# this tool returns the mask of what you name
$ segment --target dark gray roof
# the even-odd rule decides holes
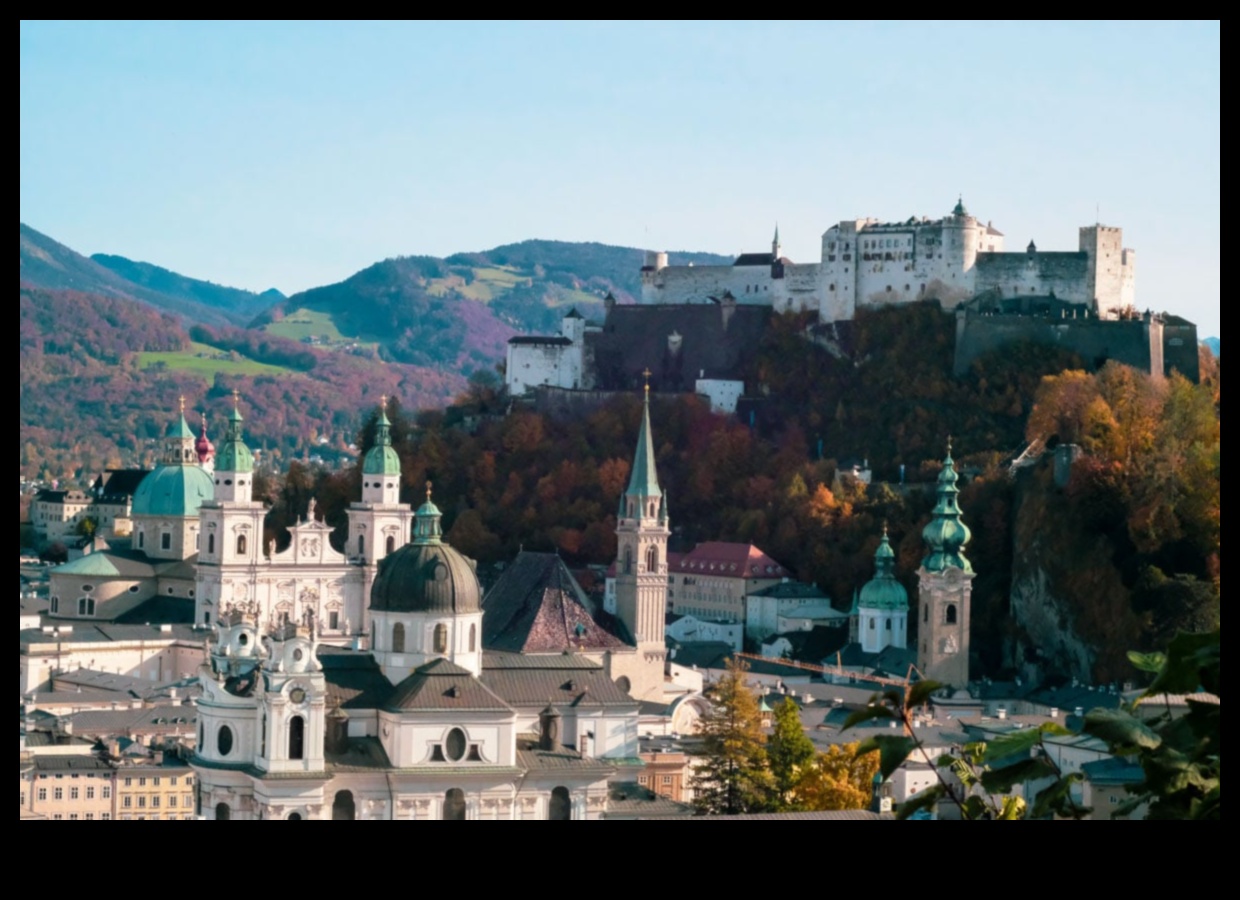
[[[445,659],[436,659],[416,669],[413,674],[396,686],[385,703],[385,708],[396,711],[431,710],[487,710],[508,712],[512,709],[489,687],[465,669]]]
[[[510,338],[507,343],[517,345],[553,345],[564,346],[571,345],[572,341],[567,337],[559,335],[551,336],[519,335]]]
[[[791,647],[791,658],[797,661],[819,665],[823,659],[841,649],[848,643],[848,630],[842,627],[815,626],[808,631],[799,630],[771,636],[763,640],[763,644],[769,644],[780,638],[787,639]]]
[[[549,704],[560,706],[614,706],[636,709],[636,702],[609,679],[601,667],[568,671],[552,667],[544,669],[528,668],[514,668],[496,669],[484,667],[482,678],[488,687],[510,704],[523,707],[536,706],[540,708]]]
[[[83,620],[73,620],[71,632],[64,631],[45,633],[40,629],[28,629],[20,632],[19,641],[21,646],[27,648],[33,645],[118,642],[138,640],[187,640],[201,643],[205,633],[195,631],[190,625],[176,624],[168,625],[169,631],[165,633],[158,624],[149,625],[100,623],[89,623]]]
[[[107,737],[125,734],[158,734],[173,731],[192,732],[196,726],[197,712],[195,707],[150,707],[141,709],[95,710],[86,710],[63,717],[62,721],[72,723],[75,734],[87,735],[95,737]]]
[[[60,772],[67,771],[79,772],[94,771],[110,771],[112,767],[108,762],[92,755],[68,755],[62,756],[56,755],[50,756],[39,754],[34,757],[34,768],[38,771]]]
[[[326,686],[326,705],[329,709],[339,707],[346,709],[376,709],[384,706],[393,688],[370,653],[337,649],[320,645],[317,654],[323,669]]]
[[[96,479],[94,488],[100,492],[101,499],[108,500],[121,500],[132,497],[144,477],[148,474],[150,470],[140,469],[109,469],[105,474]]]
[[[769,266],[776,262],[776,258],[773,253],[743,253],[738,256],[732,265],[736,266]]]
[[[619,782],[610,784],[608,803],[604,818],[620,819],[637,818],[685,818],[695,816],[695,811],[690,805],[672,800],[657,794],[634,782]]]
[[[597,623],[592,614],[588,599],[559,556],[553,553],[521,552],[483,599],[483,647],[490,650],[532,653],[548,653],[569,650],[602,650],[623,647],[624,643]]]
[[[453,614],[480,611],[481,591],[473,562],[445,542],[408,544],[382,559],[371,593],[370,609],[382,611],[446,613]]]
[[[194,599],[160,595],[152,597],[118,616],[113,621],[118,624],[194,624]],[[105,604],[101,609],[107,609]]]
[[[774,584],[760,590],[751,592],[751,596],[798,599],[815,599],[828,600],[825,594],[815,585],[790,580]]]
[[[652,370],[651,384],[652,390],[673,392],[692,391],[701,371],[706,378],[744,380],[750,376],[761,340],[773,313],[771,306],[739,304],[733,307],[700,304],[616,305],[609,310],[602,331],[586,335],[594,351],[598,390],[635,390],[645,382],[641,372],[648,367]],[[673,355],[668,345],[668,338],[674,331],[683,338],[679,351]]]
[[[586,657],[573,653],[525,654],[489,650],[485,650],[483,656],[483,671],[505,669],[529,669],[567,671],[580,671],[592,672],[602,670],[600,664]]]
[[[597,770],[600,775],[614,770],[614,766],[596,758],[584,757],[575,750],[566,748],[556,751],[539,749],[536,741],[527,736],[517,740],[517,764],[528,771],[566,770],[579,772]]]

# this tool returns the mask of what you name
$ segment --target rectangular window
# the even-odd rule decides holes
[[[39,787],[37,791],[37,799],[41,801],[47,801],[47,789],[43,787]]]
[[[147,781],[146,777],[139,777],[138,784],[143,787],[147,785]]]
[[[102,789],[102,799],[110,799],[111,795],[111,785],[105,785]]]
[[[122,808],[131,808],[133,804],[132,803],[133,797],[127,795],[122,798]]]
[[[669,775],[663,775],[662,778],[662,785],[672,785],[672,777]]]
[[[95,799],[95,786],[88,786],[86,789],[86,799],[91,800]]]
[[[101,814],[101,820],[110,820],[111,816],[109,812],[105,812]]]
[[[175,808],[177,805],[177,795],[170,795],[168,798],[168,806],[171,808]]]
[[[145,808],[147,804],[146,805],[147,797],[144,795],[139,795],[137,799],[137,806],[140,808]]]
[[[70,819],[68,820],[78,820],[80,816],[76,813],[70,813],[68,818]]]
[[[155,776],[152,781],[154,786],[161,786],[161,777]]]
[[[178,776],[170,776],[170,785],[175,786],[178,784]]]
[[[94,814],[89,812],[84,814],[84,819],[87,820],[93,820],[94,818]]]
[[[53,799],[58,801],[63,799],[63,788],[58,786],[54,788]]]
[[[171,535],[168,531],[161,534],[161,550],[171,550]]]
[[[132,777],[126,776],[124,779],[123,783],[125,787],[131,787],[133,782]]]
[[[156,795],[151,797],[151,801],[150,806],[153,808],[159,808],[161,804],[160,803],[160,796]]]
[[[70,800],[79,800],[79,789],[76,785],[70,788]]]

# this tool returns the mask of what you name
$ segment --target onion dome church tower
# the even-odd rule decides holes
[[[416,512],[413,541],[381,560],[371,593],[370,614],[373,654],[384,674],[393,684],[401,682],[415,669],[436,659],[444,659],[478,677],[482,669],[481,634],[482,620],[481,589],[476,572],[476,564],[442,540],[440,511],[431,499],[429,482],[426,501]]]
[[[195,623],[209,625],[220,616],[220,600],[226,600],[233,604],[248,604],[256,598],[249,595],[249,575],[261,560],[265,505],[253,500],[253,455],[244,440],[238,393],[234,392],[233,402],[223,443],[218,451],[212,476],[214,499],[203,504],[200,515],[202,534],[197,571],[195,601]],[[231,597],[221,597],[225,580],[231,582]]]
[[[670,532],[666,496],[658,482],[649,411],[649,387],[646,383],[642,419],[628,488],[620,501],[617,517],[616,612],[636,643],[641,671],[636,678],[630,675],[631,694],[638,699],[661,699],[665,645],[665,617],[667,606],[667,543]]]
[[[856,600],[858,633],[856,637],[865,653],[878,653],[890,646],[903,650],[907,645],[908,596],[906,589],[895,577],[895,557],[885,526],[882,537],[875,555],[875,576],[863,586]]]
[[[178,416],[170,423],[163,440],[163,451],[160,464],[143,479],[134,495],[131,510],[133,525],[133,547],[154,560],[184,560],[198,552],[199,522],[199,506],[214,497],[211,477],[200,465],[195,446],[195,437],[185,418],[183,396]]]
[[[972,566],[964,554],[964,548],[972,536],[970,530],[961,520],[962,515],[957,499],[959,491],[950,442],[937,485],[937,500],[932,519],[922,531],[927,551],[918,570],[920,616],[918,666],[925,678],[962,688],[968,682],[971,585],[974,575]]]

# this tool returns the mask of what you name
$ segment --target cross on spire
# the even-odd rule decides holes
[[[433,483],[428,479],[425,483],[426,498],[428,502],[431,500]]]
[[[385,394],[381,396],[381,407],[384,412],[386,412],[387,396]]]
[[[234,403],[234,410],[239,410],[239,390],[235,388],[232,392]]]
[[[183,394],[179,398],[179,408],[182,415],[184,414],[185,408],[185,398]]]
[[[647,366],[641,373],[645,380],[644,389],[645,393],[648,394],[650,390],[650,385],[649,380],[652,373]]]

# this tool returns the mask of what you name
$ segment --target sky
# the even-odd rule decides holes
[[[962,195],[970,211],[1006,234],[1008,249],[1076,250],[1078,227],[1098,221],[1124,228],[1125,245],[1137,249],[1136,305],[1186,315],[1207,335],[1219,332],[1220,32],[1219,23],[720,23],[22,23],[20,27],[20,220],[82,253],[115,253],[225,285],[289,293],[340,280],[378,260],[397,255],[445,255],[534,238],[726,253],[767,249],[777,222],[786,255],[799,262],[819,260],[821,233],[840,219],[867,216],[888,220],[945,215]]]

